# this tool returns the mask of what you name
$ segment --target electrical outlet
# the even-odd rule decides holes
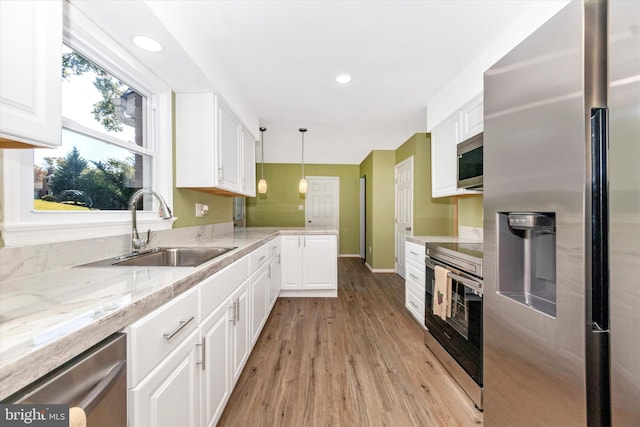
[[[202,217],[208,215],[209,208],[208,205],[204,204],[196,203],[195,208],[195,216],[198,217]]]
[[[299,211],[303,211],[304,210],[304,206],[302,205],[298,205],[298,209]]]

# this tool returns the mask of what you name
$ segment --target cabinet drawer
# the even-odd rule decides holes
[[[280,238],[278,237],[268,242],[267,245],[268,250],[267,257],[270,258],[277,253],[280,252]]]
[[[268,244],[266,244],[255,250],[249,255],[250,259],[250,274],[255,273],[260,267],[266,263],[267,258],[267,254]]]
[[[425,307],[424,296],[420,297],[413,292],[411,288],[407,288],[405,292],[405,297],[406,307],[419,322],[421,325],[424,324]]]
[[[415,263],[410,262],[405,265],[406,271],[405,277],[406,281],[410,281],[415,282],[418,286],[419,284],[424,291],[425,285],[425,268],[423,264],[417,267]]]
[[[141,319],[127,327],[128,381],[130,387],[134,387],[191,333],[197,329],[198,321],[198,299],[197,288],[193,288]]]
[[[199,292],[199,311],[200,319],[204,319],[223,302],[230,295],[244,283],[249,277],[249,254],[201,282],[198,286]]]
[[[426,246],[410,242],[405,242],[405,258],[407,262],[413,261],[419,264],[424,264],[425,254],[425,247]]]

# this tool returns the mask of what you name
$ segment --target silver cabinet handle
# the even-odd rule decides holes
[[[236,319],[236,301],[234,301],[232,306],[231,306],[228,308],[233,310],[233,312],[231,317],[229,320],[234,323],[232,324],[235,326],[237,322]]]
[[[410,303],[414,308],[418,308],[417,304],[416,304],[412,301],[410,301]]]
[[[240,308],[239,299],[237,299],[236,302],[236,321],[239,321],[240,319]]]
[[[196,343],[196,346],[200,346],[201,348],[201,362],[197,362],[195,363],[201,365],[202,370],[205,370],[206,362],[206,337],[203,336],[202,339],[201,343]]]
[[[111,386],[119,379],[121,375],[125,373],[126,361],[122,360],[113,366],[105,376],[100,380],[96,386],[91,389],[78,405],[81,408],[88,414],[92,412],[95,407],[101,402],[102,398],[107,392],[111,390]]]
[[[195,316],[193,316],[187,320],[182,320],[179,322],[179,326],[174,330],[163,334],[163,335],[166,340],[170,340],[181,330],[189,323],[194,320]]]
[[[412,278],[417,280],[418,278],[418,276],[417,276],[412,273],[408,274],[411,276],[409,277],[413,277]]]
[[[411,254],[416,256],[420,255],[419,254],[413,251],[410,251]]]
[[[260,256],[262,257],[258,258],[258,261],[261,262],[267,257],[265,256]]]

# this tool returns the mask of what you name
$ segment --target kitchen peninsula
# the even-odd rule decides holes
[[[110,335],[137,321],[218,272],[244,258],[280,236],[336,236],[338,232],[331,230],[309,230],[302,228],[251,228],[232,230],[224,227],[222,232],[203,233],[201,226],[158,233],[155,243],[164,246],[230,246],[236,249],[197,267],[125,267],[77,268],[72,265],[58,265],[56,269],[43,270],[42,265],[29,266],[33,274],[25,274],[28,259],[19,260],[7,255],[8,248],[4,248],[0,291],[2,295],[0,310],[0,399],[4,399]],[[337,291],[337,277],[332,290],[311,290],[309,295],[335,296]],[[96,260],[103,256],[93,254],[94,258],[81,260],[75,253],[74,265]],[[332,259],[333,267],[326,269],[336,277],[336,250],[328,259]],[[295,296],[296,290],[291,288],[286,295]]]

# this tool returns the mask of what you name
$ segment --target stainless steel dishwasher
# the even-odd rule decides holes
[[[86,414],[86,425],[92,427],[127,427],[126,340],[126,334],[118,333],[107,338],[98,344],[9,398],[4,403],[29,404],[61,404],[82,408]]]

